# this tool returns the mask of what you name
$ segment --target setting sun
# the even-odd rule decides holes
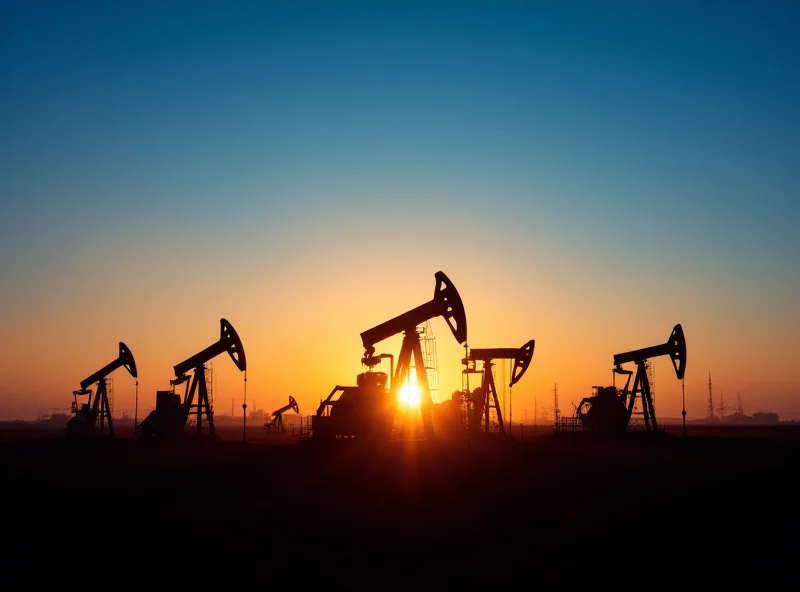
[[[420,403],[420,392],[418,386],[415,384],[407,383],[401,388],[399,396],[399,403],[407,407],[418,407]]]

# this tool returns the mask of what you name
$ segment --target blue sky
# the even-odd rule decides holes
[[[405,253],[404,235],[444,253],[461,241],[465,258],[494,261],[503,275],[532,273],[533,266],[590,277],[613,269],[621,286],[636,286],[644,278],[662,292],[678,281],[685,296],[728,305],[739,315],[761,303],[764,331],[798,329],[800,127],[799,10],[793,2],[314,3],[308,2],[262,3],[36,2],[9,0],[0,7],[0,209],[4,311],[18,319],[32,299],[47,309],[46,287],[56,284],[66,291],[88,290],[99,273],[120,281],[124,272],[169,281],[200,260],[244,274],[257,269],[279,280],[285,266],[309,264],[302,252],[323,258],[333,242],[348,244],[346,266],[380,264],[380,252]]]
[[[667,217],[700,239],[700,229],[711,226],[707,241],[731,243],[746,230],[762,238],[758,245],[779,255],[793,245],[792,221],[798,142],[797,12],[790,3],[666,3],[555,3],[548,9],[516,3],[456,3],[432,9],[405,3],[378,9],[346,3],[267,3],[257,10],[228,3],[159,7],[159,3],[9,3],[4,4],[2,109],[5,201],[12,217],[37,228],[64,221],[64,214],[86,222],[103,215],[101,203],[121,216],[141,216],[148,207],[168,217],[204,204],[213,209],[220,196],[246,206],[263,190],[276,196],[292,184],[329,187],[394,183],[501,188],[513,205],[533,202],[531,187],[556,196],[554,209],[577,207],[611,222],[625,209],[631,217]],[[70,203],[69,211],[46,212],[56,200]],[[630,211],[646,202],[647,212]]]

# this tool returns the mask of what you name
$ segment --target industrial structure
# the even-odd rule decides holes
[[[713,400],[713,395],[711,374],[709,371],[708,380],[708,391],[707,404],[706,419],[709,423],[713,423],[716,419],[715,414]]]
[[[305,423],[301,421],[301,438],[325,442],[335,440],[386,441],[395,436],[396,423],[405,429],[409,422],[396,417],[402,389],[411,387],[418,392],[419,422],[413,417],[414,427],[427,441],[436,438],[438,429],[456,436],[495,432],[510,433],[511,407],[510,389],[519,382],[531,364],[535,346],[533,338],[518,348],[468,348],[467,325],[463,302],[452,281],[441,271],[436,272],[432,299],[360,334],[363,350],[361,361],[366,370],[357,375],[356,386],[335,386]],[[557,383],[553,389],[553,418],[555,431],[582,431],[609,434],[623,433],[632,429],[632,416],[641,415],[646,432],[659,432],[654,401],[654,369],[650,358],[669,355],[678,379],[683,381],[686,365],[686,342],[681,324],[675,325],[666,343],[616,354],[613,358],[613,386],[594,386],[592,396],[582,399],[572,418],[562,418]],[[245,393],[243,400],[243,442],[246,442],[246,359],[242,341],[230,322],[221,318],[219,340],[173,367],[175,378],[170,381],[171,390],[156,391],[156,406],[138,426],[134,418],[134,435],[170,439],[193,429],[198,434],[215,434],[211,360],[225,352],[244,375]],[[66,423],[66,436],[114,435],[111,395],[114,387],[109,374],[124,366],[133,377],[139,379],[132,353],[121,341],[117,358],[82,381],[79,390],[73,391],[72,418]],[[435,403],[431,393],[438,390],[437,361],[430,320],[442,316],[457,342],[464,347],[462,388],[445,401]],[[274,411],[262,426],[268,435],[286,433],[283,415],[290,410],[299,415],[298,400],[289,395],[288,404]],[[498,360],[510,360],[508,419],[496,386],[505,384],[505,366],[497,365]],[[388,338],[403,334],[399,354],[376,353],[376,345]],[[724,407],[721,396],[718,420],[713,405],[711,376],[709,372],[708,391],[708,420],[724,421]],[[745,421],[740,394],[735,419]],[[479,385],[470,391],[469,381],[472,374],[479,375]],[[624,387],[616,388],[616,375],[627,375]],[[384,361],[389,360],[389,373],[375,369]],[[250,418],[262,423],[264,415],[257,412]],[[417,401],[406,405],[407,412],[417,409]],[[635,363],[636,371],[622,368],[627,363]],[[186,384],[183,395],[176,393],[176,387]],[[495,367],[503,369],[499,379],[495,375]],[[88,387],[97,383],[96,393]]]
[[[462,362],[465,367],[463,374],[477,373],[481,375],[481,384],[470,392],[464,392],[463,402],[466,407],[467,427],[473,433],[482,432],[490,432],[492,423],[491,418],[492,413],[499,432],[505,433],[505,425],[494,376],[495,360],[506,359],[514,361],[509,385],[510,389],[522,378],[531,362],[536,341],[532,339],[519,348],[472,348]]]
[[[658,432],[658,426],[648,377],[647,366],[648,359],[665,355],[670,357],[678,379],[683,381],[686,364],[686,342],[681,325],[677,323],[666,343],[615,355],[613,373],[627,375],[627,382],[621,390],[613,386],[593,386],[593,396],[583,399],[576,409],[575,416],[579,421],[582,430],[607,434],[619,433],[627,431],[636,399],[638,394],[641,400],[645,431],[650,432]],[[628,388],[634,371],[622,369],[622,365],[631,362],[635,363],[637,368],[632,388]]]
[[[422,348],[418,326],[438,316],[444,318],[457,341],[463,344],[467,338],[466,316],[461,298],[454,285],[443,272],[435,272],[436,283],[432,300],[360,334],[365,352],[360,362],[369,370],[358,375],[356,386],[336,386],[320,404],[312,419],[311,432],[313,440],[359,439],[388,440],[391,436],[400,390],[409,378],[412,366],[420,396],[420,410],[425,437],[430,440],[435,436],[432,417],[432,400],[425,357]],[[390,354],[375,354],[375,346],[383,340],[402,333],[403,337],[401,349],[397,357],[397,367],[392,369],[391,383],[387,373],[372,370],[387,357],[394,365],[394,357]]]
[[[171,438],[182,434],[190,416],[194,416],[197,434],[202,434],[204,425],[207,425],[209,435],[214,436],[213,407],[209,399],[208,384],[206,378],[206,363],[218,355],[227,352],[240,372],[246,372],[246,358],[242,343],[233,326],[224,317],[220,321],[220,337],[218,341],[173,367],[176,378],[170,381],[172,389],[156,392],[156,408],[144,419],[139,427],[140,436],[147,437]],[[175,387],[181,384],[187,384],[183,399],[175,391]]]
[[[133,378],[139,378],[134,358],[130,350],[123,342],[119,342],[119,354],[117,358],[80,382],[80,389],[73,392],[72,412],[74,416],[66,423],[66,435],[70,437],[82,437],[107,434],[113,438],[114,434],[112,412],[108,391],[109,375],[118,368],[125,367]],[[97,382],[97,389],[94,394],[89,387]],[[79,402],[78,397],[87,397],[86,402]]]
[[[282,417],[285,412],[292,410],[299,415],[299,407],[294,397],[290,395],[288,398],[288,404],[272,412],[269,421],[264,424],[264,430],[269,435],[282,434],[286,432]]]

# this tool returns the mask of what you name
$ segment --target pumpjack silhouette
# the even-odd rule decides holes
[[[285,427],[283,423],[283,414],[291,409],[297,414],[299,414],[299,407],[294,397],[290,395],[288,400],[288,404],[272,412],[269,421],[264,424],[264,430],[268,435],[281,434],[285,433]]]
[[[390,440],[401,387],[409,378],[411,366],[421,370],[425,367],[418,326],[438,316],[443,316],[457,341],[462,344],[467,340],[466,316],[461,298],[452,282],[443,272],[439,271],[434,274],[436,282],[433,299],[392,319],[361,333],[364,354],[361,361],[368,371],[357,375],[357,386],[336,386],[320,404],[312,420],[312,433],[315,440],[357,439],[362,440]],[[375,344],[400,333],[404,336],[390,385],[386,373],[372,370],[385,358],[394,359],[388,354],[375,355]],[[432,416],[432,400],[426,371],[415,371],[420,397],[420,408],[425,437],[431,439],[435,438]]]
[[[203,434],[204,419],[207,423],[209,436],[214,436],[214,418],[205,379],[206,363],[218,355],[227,352],[238,369],[242,372],[246,372],[246,358],[241,340],[231,324],[224,317],[220,321],[220,337],[218,341],[193,356],[174,366],[175,379],[170,381],[173,390],[156,391],[156,408],[140,423],[139,432],[142,437],[174,438],[184,433],[187,422],[192,414],[197,418],[195,424],[197,434]],[[175,391],[175,387],[181,384],[187,384],[183,402]]]
[[[685,336],[681,324],[676,324],[673,329],[669,339],[663,344],[622,353],[615,354],[613,373],[628,376],[625,386],[619,390],[614,386],[594,387],[595,393],[592,397],[584,398],[576,408],[575,416],[579,419],[583,430],[601,434],[617,434],[627,432],[637,395],[642,403],[645,432],[659,432],[647,371],[647,362],[650,358],[669,355],[679,381],[684,378],[687,352]],[[633,371],[624,369],[620,366],[631,362],[636,363],[636,372],[633,387],[629,388]]]
[[[96,435],[104,435],[107,422],[107,436],[114,437],[113,419],[111,412],[111,407],[107,392],[108,375],[120,367],[125,367],[133,378],[138,378],[138,373],[133,355],[130,350],[123,342],[119,342],[119,354],[117,358],[96,372],[81,381],[79,390],[73,391],[72,413],[75,415],[67,422],[66,433],[67,437],[84,437]],[[97,390],[94,394],[88,387],[97,382]],[[78,397],[87,396],[87,400],[84,404],[79,402]]]

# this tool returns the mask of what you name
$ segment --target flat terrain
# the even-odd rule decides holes
[[[427,566],[439,574],[490,574],[508,571],[541,579],[555,558],[568,572],[603,558],[625,572],[644,569],[679,574],[722,561],[744,571],[758,565],[780,574],[794,568],[800,524],[797,509],[800,430],[749,432],[746,437],[704,436],[647,438],[637,433],[622,441],[603,441],[579,435],[545,435],[475,441],[469,450],[463,443],[392,442],[382,447],[363,447],[348,443],[329,448],[287,437],[267,437],[257,428],[248,431],[248,445],[241,442],[241,427],[219,428],[217,442],[194,438],[169,446],[124,438],[75,442],[51,435],[2,432],[4,539],[13,542],[3,561],[24,570],[33,561],[52,565],[81,558],[124,569],[162,565],[165,569],[202,570],[204,560],[229,572],[242,562],[256,568],[294,569],[391,570]]]

